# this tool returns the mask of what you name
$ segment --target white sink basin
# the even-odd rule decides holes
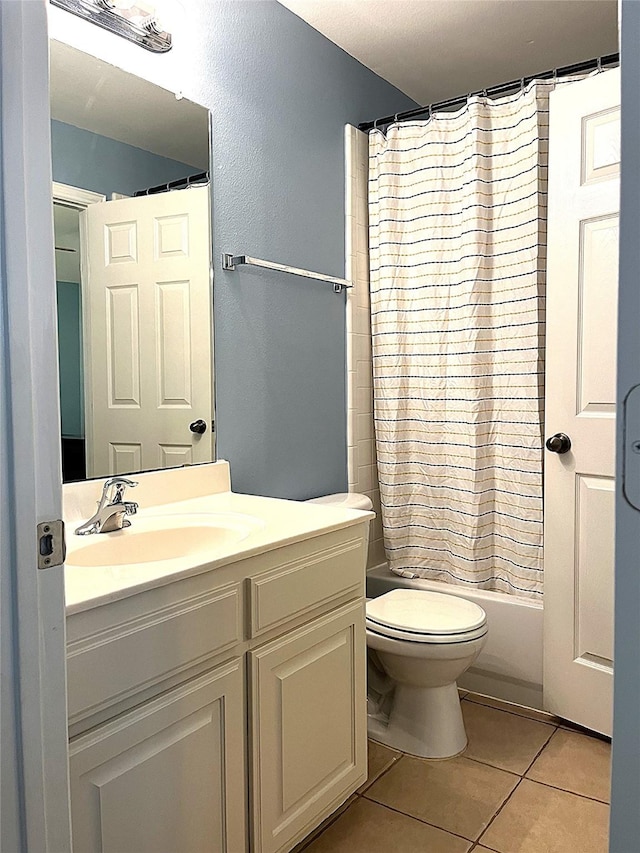
[[[66,560],[66,566],[85,567],[114,567],[188,559],[190,563],[205,562],[208,557],[214,559],[220,551],[225,550],[244,539],[263,523],[253,517],[230,513],[202,513],[204,514],[133,517],[131,527],[111,533],[74,536]]]

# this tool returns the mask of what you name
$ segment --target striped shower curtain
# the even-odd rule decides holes
[[[434,578],[461,585],[539,598],[542,594],[542,465],[547,146],[549,84],[537,82],[518,94],[496,100],[473,96],[460,112],[435,114],[426,122],[403,123],[370,133],[369,210],[375,430],[385,543],[391,570],[402,575]]]

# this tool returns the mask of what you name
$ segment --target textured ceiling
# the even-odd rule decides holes
[[[617,51],[617,0],[279,0],[284,5],[358,60],[421,104],[425,104],[583,60]]]

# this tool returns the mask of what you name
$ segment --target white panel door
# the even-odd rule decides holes
[[[87,463],[87,476],[99,476],[209,461],[213,459],[212,413],[212,380],[209,187],[196,188],[91,205],[82,213],[84,330]],[[204,433],[192,432],[189,425],[200,419],[207,426]]]
[[[617,69],[560,88],[550,96],[546,399],[546,437],[563,432],[571,439],[571,449],[563,454],[546,451],[545,494],[544,702],[548,711],[610,736],[612,722],[616,354],[620,145],[620,75]]]

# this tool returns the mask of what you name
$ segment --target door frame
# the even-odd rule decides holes
[[[79,211],[85,211],[90,205],[106,202],[106,195],[54,181],[52,185],[53,204],[58,203]],[[82,357],[85,365],[90,362],[90,337],[87,333],[88,329],[88,319],[85,278],[88,272],[88,263],[86,247],[86,239],[82,219],[79,224],[80,258],[80,281],[82,332]],[[89,459],[89,448],[93,441],[93,420],[88,416],[87,403],[93,399],[92,395],[91,372],[83,369],[83,415],[85,446],[85,458]]]
[[[11,625],[3,625],[3,643],[8,632],[16,632],[17,704],[21,711],[20,732],[16,736],[23,781],[21,793],[26,846],[31,850],[58,853],[71,849],[69,808],[64,641],[64,588],[62,566],[38,572],[35,521],[61,517],[61,457],[57,432],[50,425],[59,413],[55,323],[53,231],[52,227],[47,16],[45,1],[19,2],[0,2],[0,59],[2,132],[4,297],[8,322],[4,348],[10,362],[8,376],[11,410],[6,429],[12,446],[9,462],[20,474],[12,484],[8,513],[13,572],[15,611]],[[640,835],[640,741],[636,733],[640,699],[637,650],[640,646],[640,625],[635,607],[640,595],[640,574],[637,557],[640,540],[640,516],[627,505],[622,494],[622,469],[618,469],[616,501],[616,663],[611,853],[621,853]],[[621,217],[618,400],[623,401],[630,388],[640,380],[640,341],[636,333],[640,318],[640,241],[636,230],[640,215],[640,56],[636,51],[640,35],[640,5],[633,0],[622,0],[622,198]],[[622,426],[620,422],[616,446],[622,450]]]
[[[621,200],[618,327],[617,403],[620,416],[617,423],[616,444],[615,641],[614,709],[610,849],[611,853],[623,853],[636,848],[640,834],[640,737],[638,726],[640,714],[640,513],[627,502],[624,492],[625,478],[625,444],[637,438],[636,434],[625,435],[625,401],[631,389],[640,382],[640,342],[637,331],[640,320],[640,144],[640,58],[637,47],[640,37],[640,4],[635,0],[620,0],[621,22],[622,93],[621,104]]]
[[[106,202],[106,195],[58,182],[52,181],[52,195],[54,203],[58,203],[80,210],[86,209],[90,204]]]
[[[36,523],[62,518],[61,450],[58,432],[59,406],[52,200],[47,8],[44,0],[32,2],[0,2],[0,76],[2,128],[2,237],[4,260],[3,292],[6,324],[3,346],[9,362],[5,377],[9,402],[4,430],[9,447],[10,483],[2,511],[8,515],[10,565],[13,603],[12,625],[3,625],[2,643],[13,633],[14,643],[16,729],[15,736],[19,783],[21,850],[63,853],[71,849],[68,763],[64,580],[62,564],[39,570]]]

